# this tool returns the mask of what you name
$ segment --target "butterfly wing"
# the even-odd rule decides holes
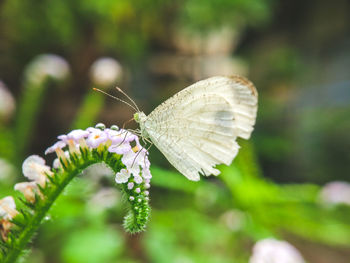
[[[233,77],[214,77],[197,82],[176,94],[157,107],[146,119],[142,125],[157,148],[161,151],[171,164],[189,179],[195,181],[200,179],[199,173],[207,176],[211,174],[217,175],[221,172],[213,166],[223,163],[229,165],[237,154],[239,147],[236,141],[236,137],[249,138],[255,123],[257,108],[257,93],[253,84],[244,78],[235,76]]]

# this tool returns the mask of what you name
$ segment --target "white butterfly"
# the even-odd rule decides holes
[[[200,173],[206,176],[217,175],[221,172],[213,167],[221,162],[229,166],[239,151],[239,146],[236,141],[237,136],[248,140],[255,124],[257,109],[257,92],[253,84],[248,80],[239,76],[226,77],[216,76],[196,83],[179,92],[161,104],[147,116],[142,112],[137,112],[133,118],[140,124],[141,134],[144,138],[149,138],[164,155],[173,166],[190,180],[196,181],[200,179]]]

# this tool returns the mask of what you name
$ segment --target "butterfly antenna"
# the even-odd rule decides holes
[[[136,108],[139,113],[140,111],[137,105],[134,100],[129,97],[123,90],[118,87],[116,87],[116,89],[129,99],[133,104]]]
[[[139,110],[137,106],[135,105],[135,106],[134,106],[127,102],[108,93],[101,90],[97,88],[93,88],[93,90],[103,93],[103,94],[108,96],[121,102],[127,105],[133,109],[134,111],[139,112]],[[136,108],[134,107],[136,106]]]

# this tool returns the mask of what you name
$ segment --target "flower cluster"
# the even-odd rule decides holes
[[[90,152],[94,156],[103,155],[104,152],[117,157],[121,164],[119,168],[114,170],[115,174],[115,182],[121,186],[131,205],[132,210],[125,219],[124,226],[129,232],[137,232],[143,230],[148,218],[150,208],[148,204],[150,183],[151,178],[150,165],[148,158],[148,151],[142,147],[137,136],[129,131],[121,129],[114,125],[107,129],[105,125],[100,123],[94,127],[90,127],[85,130],[78,129],[74,130],[67,134],[58,136],[59,141],[47,149],[45,154],[56,152],[58,158],[53,162],[53,167],[58,170],[68,166],[77,156],[82,155],[84,156],[84,152]]]
[[[57,137],[60,140],[46,150],[45,154],[56,152],[58,158],[54,161],[53,166],[57,170],[63,163],[67,163],[68,161],[69,152],[71,153],[79,154],[81,148],[92,150],[94,149],[102,151],[106,147],[108,152],[117,154],[122,156],[121,160],[125,167],[125,168],[115,174],[115,180],[117,184],[127,184],[127,190],[135,190],[135,194],[139,194],[141,192],[140,188],[146,189],[150,188],[150,180],[152,177],[150,171],[150,163],[148,159],[148,153],[146,149],[142,147],[137,136],[127,130],[121,129],[114,125],[110,128],[105,128],[105,124],[97,124],[94,128],[90,127],[85,130],[78,129],[72,131],[66,135],[61,135]],[[69,151],[62,151],[64,148],[68,148]],[[130,196],[131,200],[136,197]],[[146,191],[146,196],[149,194]]]
[[[48,166],[43,158],[37,155],[30,156],[23,162],[22,169],[23,174],[29,181],[15,184],[14,189],[22,193],[23,197],[21,200],[28,208],[17,211],[15,201],[11,196],[0,199],[0,232],[3,241],[14,247],[21,247],[32,235],[35,228],[39,226],[45,214],[67,184],[76,176],[89,167],[95,166],[105,170],[107,167],[115,175],[115,181],[120,187],[130,205],[129,211],[124,221],[124,226],[127,231],[133,233],[144,230],[149,216],[150,208],[148,202],[151,176],[147,150],[140,145],[139,138],[134,134],[126,130],[114,126],[107,128],[102,124],[98,124],[94,127],[90,127],[85,130],[74,130],[65,135],[58,136],[58,141],[46,150],[45,154],[56,152],[57,156],[53,163],[53,167]],[[12,230],[16,224],[16,229]]]

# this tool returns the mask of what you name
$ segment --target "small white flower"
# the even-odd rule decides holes
[[[89,133],[98,132],[102,130],[100,129],[98,129],[94,127],[89,127],[85,130],[88,131]]]
[[[132,196],[130,196],[129,199],[131,201],[133,201],[135,198]]]
[[[134,183],[133,182],[129,182],[127,186],[127,187],[129,190],[133,189],[134,185]]]
[[[64,142],[66,142],[68,140],[68,136],[66,134],[62,134],[62,135],[57,136],[58,139]]]
[[[254,246],[252,255],[248,263],[263,263],[267,262],[272,263],[305,263],[305,262],[299,251],[286,241],[280,241],[272,238],[268,238],[263,240],[258,241]]]
[[[128,182],[128,178],[129,179],[131,175],[129,171],[126,169],[122,169],[120,172],[116,173],[115,181],[119,184]]]
[[[148,189],[151,187],[149,183],[145,183],[145,188]]]
[[[15,191],[19,191],[23,194],[27,201],[32,202],[32,204],[35,200],[35,193],[39,193],[38,186],[35,182],[24,182],[20,183],[17,183],[14,187]]]
[[[103,131],[99,129],[92,128],[90,129],[91,131],[87,139],[86,140],[87,145],[92,148],[96,148],[101,144],[107,141],[108,139],[108,138],[107,134]],[[89,131],[89,128],[88,129]]]
[[[139,138],[134,134],[132,133],[127,130],[123,129],[121,129],[119,130],[123,138],[126,142],[131,142],[136,140]]]
[[[67,134],[67,139],[72,140],[76,143],[79,143],[79,140],[83,138],[85,138],[89,136],[89,132],[88,131],[80,130],[82,129],[77,129],[72,131]]]
[[[138,164],[135,162],[136,154],[131,150],[129,151],[123,155],[122,159],[121,159],[123,164],[129,169],[131,173],[135,175],[140,173],[140,169]]]
[[[57,158],[55,159],[54,160],[52,165],[54,169],[58,169],[61,165],[59,159]]]
[[[141,147],[143,146],[139,146],[142,148],[138,148],[140,149],[138,153],[137,151],[137,162],[141,167],[145,169],[149,169],[150,165],[150,163],[148,159],[148,151],[144,148]]]
[[[120,155],[125,154],[131,150],[131,145],[130,147],[129,143],[125,142],[124,143],[120,143],[111,145],[108,149],[108,151],[113,153],[120,154]]]
[[[143,178],[147,179],[145,180],[150,180],[152,177],[151,173],[149,169],[150,168],[145,168],[142,170],[142,174]]]
[[[139,175],[134,175],[134,179],[137,184],[141,184],[143,181],[142,177]]]
[[[136,193],[140,193],[141,191],[141,189],[140,188],[136,188],[135,191]]]
[[[149,191],[145,191],[144,193],[147,197],[149,195]]]
[[[45,154],[46,155],[50,153],[52,153],[56,151],[56,149],[60,148],[61,149],[65,147],[66,145],[66,143],[62,141],[59,141],[57,142],[53,145],[50,147],[46,149]]]
[[[145,197],[145,200],[148,201],[149,199],[149,197]]]
[[[62,166],[60,162],[59,158],[56,158],[55,160],[54,158],[53,165],[52,164],[53,168],[57,169],[61,167]],[[66,158],[69,158],[70,157],[69,152],[70,151],[64,151],[64,154]]]
[[[30,156],[23,162],[22,169],[24,176],[31,180],[36,182],[43,186],[45,185],[46,179],[46,174],[52,175],[51,174],[53,173],[50,171],[50,167],[45,165],[45,161],[44,159],[37,155],[34,155]]]
[[[150,163],[148,159],[148,154],[147,150],[141,147],[136,145],[133,149],[134,150],[127,153],[128,155],[128,156],[124,158],[129,160],[125,160],[130,163],[130,162],[134,164],[132,165],[140,166],[145,169],[149,169],[150,165]],[[138,138],[136,136],[136,142],[138,142]]]
[[[16,205],[14,200],[12,196],[7,196],[0,200],[0,217],[6,220],[10,220],[15,216],[17,215]]]
[[[112,142],[114,144],[119,144],[125,141],[124,138],[126,136],[123,136],[122,132],[118,130],[115,130],[111,128],[112,129],[106,129],[105,132],[107,133],[108,137]]]
[[[142,201],[141,197],[140,199],[139,197],[138,202],[141,203]]]

